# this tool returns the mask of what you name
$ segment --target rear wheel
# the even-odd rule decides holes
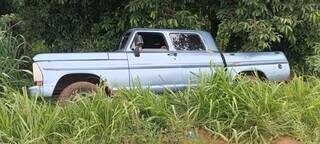
[[[244,78],[249,80],[252,81],[256,81],[260,79],[258,76],[254,75],[245,75]]]
[[[61,103],[65,103],[69,101],[74,101],[79,98],[79,97],[88,95],[89,94],[95,94],[97,91],[97,87],[96,85],[89,82],[76,82],[72,84],[63,89],[63,90],[60,94],[58,98],[58,101],[61,105]]]
[[[262,80],[263,81],[268,80],[266,76],[261,72],[248,71],[250,72],[245,72],[241,73],[237,76],[236,76],[235,80],[238,80],[242,78],[252,81]]]
[[[234,80],[237,81],[242,80],[240,79],[244,79],[252,81],[256,81],[258,78],[254,75],[239,75],[237,76],[236,76]]]

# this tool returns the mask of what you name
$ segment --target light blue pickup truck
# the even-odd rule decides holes
[[[123,34],[118,50],[114,52],[86,53],[72,53],[42,54],[36,55],[33,59],[33,71],[35,86],[29,88],[30,95],[39,95],[47,97],[57,96],[58,100],[64,101],[72,99],[73,95],[77,93],[86,93],[96,91],[96,86],[99,82],[104,81],[109,94],[121,88],[132,88],[137,80],[142,87],[148,87],[156,91],[161,91],[166,88],[178,90],[186,87],[189,85],[196,85],[198,77],[195,75],[206,72],[212,73],[212,67],[225,67],[227,72],[234,78],[241,74],[256,74],[268,80],[275,81],[279,81],[288,80],[290,76],[290,68],[286,56],[281,52],[230,53],[221,53],[218,49],[210,33],[205,31],[185,30],[161,29],[152,29],[136,28],[129,30]]]

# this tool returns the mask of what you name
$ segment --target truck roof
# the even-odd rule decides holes
[[[164,29],[148,28],[131,28],[133,29],[129,29],[129,31],[141,31],[139,30],[144,31],[159,31],[164,32],[162,31],[175,32],[196,32],[200,33],[204,32],[207,33],[207,31],[200,30],[196,30],[180,29]]]

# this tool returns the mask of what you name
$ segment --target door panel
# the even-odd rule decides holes
[[[180,73],[181,71],[181,83],[194,85],[197,84],[199,77],[202,74],[210,74],[214,73],[216,68],[218,67],[222,67],[223,63],[221,57],[219,53],[210,53],[203,51],[199,52],[186,52],[178,53],[176,57],[176,63],[181,68]]]
[[[181,83],[195,85],[200,77],[202,73],[211,74],[215,71],[214,67],[219,66],[223,66],[222,59],[220,53],[212,52],[208,50],[210,46],[203,41],[201,34],[192,32],[177,32],[173,33],[170,33],[169,36],[172,43],[172,47],[177,51],[176,60],[176,64],[182,69],[180,70],[181,76]]]
[[[135,57],[133,53],[128,53],[129,66],[130,72],[131,85],[135,85],[139,83],[144,87],[150,86],[152,88],[157,89],[161,89],[166,86],[168,87],[172,87],[172,85],[179,84],[182,82],[182,78],[180,76],[181,72],[176,64],[174,56],[171,56],[169,52],[150,53],[146,52],[142,52],[139,57]]]

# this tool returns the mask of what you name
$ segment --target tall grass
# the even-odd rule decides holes
[[[25,44],[23,36],[14,36],[10,30],[10,28],[4,27],[0,27],[0,93],[4,86],[11,86],[18,87],[23,86],[30,82],[30,77],[31,72],[27,70],[21,70],[23,66],[28,64],[30,60],[31,59],[25,56],[21,56],[21,51],[25,48]]]
[[[299,139],[305,143],[320,143],[320,80],[312,77],[297,77],[286,83],[278,83],[258,81],[254,81],[243,79],[235,82],[229,81],[226,75],[220,73],[212,77],[203,76],[197,87],[174,93],[169,91],[159,94],[154,93],[147,89],[121,90],[115,98],[109,98],[100,92],[93,98],[85,98],[61,108],[54,103],[45,100],[27,97],[26,92],[19,92],[9,88],[4,97],[0,99],[0,141],[4,143],[183,143],[186,139],[195,142],[198,138],[197,134],[190,137],[190,131],[200,127],[214,136],[222,138],[230,142],[249,143],[269,143],[275,137],[279,135],[289,135]]]

